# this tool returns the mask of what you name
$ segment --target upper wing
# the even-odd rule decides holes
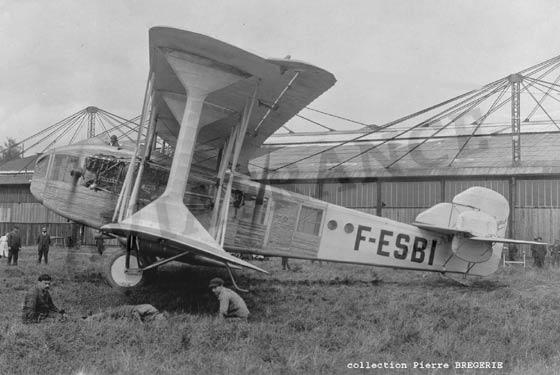
[[[178,75],[180,62],[189,61],[214,66],[233,73],[243,78],[221,90],[211,93],[206,99],[199,127],[195,159],[202,160],[216,156],[216,150],[230,134],[232,127],[238,123],[247,99],[252,95],[256,83],[258,82],[257,104],[253,109],[239,162],[242,171],[246,171],[247,162],[266,139],[302,109],[337,82],[332,74],[320,68],[303,62],[287,59],[265,59],[246,51],[207,36],[186,31],[163,27],[155,27],[150,30],[150,60],[151,70],[154,74],[154,108],[157,114],[156,130],[159,137],[173,145],[177,138],[187,95]]]

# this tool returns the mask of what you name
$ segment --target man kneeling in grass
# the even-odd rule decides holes
[[[249,315],[249,311],[243,299],[235,292],[223,286],[224,282],[221,278],[214,278],[209,282],[209,287],[219,300],[220,305],[219,307],[218,318],[223,319],[225,318],[229,320],[241,320],[246,321]]]
[[[161,320],[165,319],[165,315],[152,305],[148,304],[142,304],[138,305],[123,305],[111,308],[104,312],[95,314],[83,318],[87,321],[97,321],[105,319],[128,319],[143,322],[148,322],[156,320]]]
[[[24,324],[37,323],[46,320],[59,320],[64,313],[64,309],[58,309],[54,304],[50,295],[49,290],[52,279],[50,275],[46,274],[41,274],[38,279],[38,283],[26,293],[23,307],[22,318]],[[55,315],[50,313],[57,313],[60,315]]]

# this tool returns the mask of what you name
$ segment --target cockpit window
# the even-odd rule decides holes
[[[123,179],[121,177],[126,171],[126,167],[127,163],[123,160],[110,155],[94,155],[96,156],[86,158],[83,176],[83,185],[92,189],[104,190],[117,193],[120,191]]]

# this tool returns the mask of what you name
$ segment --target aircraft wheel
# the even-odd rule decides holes
[[[142,272],[135,274],[125,272],[126,270],[126,251],[119,251],[110,258],[105,272],[107,280],[111,286],[119,288],[133,288],[141,285],[143,278]],[[136,252],[132,251],[130,255],[130,268],[138,268],[138,260]]]

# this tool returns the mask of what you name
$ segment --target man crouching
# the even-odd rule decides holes
[[[219,307],[218,318],[222,319],[225,318],[228,320],[241,320],[246,321],[249,315],[249,311],[243,299],[235,292],[223,286],[224,282],[221,278],[214,278],[209,282],[209,287],[219,300],[220,305]]]
[[[54,304],[50,295],[49,290],[52,278],[47,274],[43,274],[39,276],[37,285],[34,286],[26,293],[22,313],[22,320],[24,324],[33,323],[37,323],[47,319],[50,320],[55,320],[65,313],[63,309],[58,309]],[[61,314],[56,316],[49,313],[56,313]]]

